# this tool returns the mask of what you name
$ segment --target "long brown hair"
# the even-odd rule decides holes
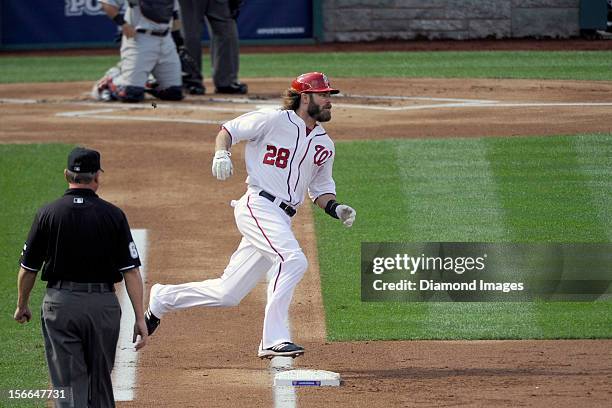
[[[289,88],[282,94],[283,102],[281,109],[284,110],[292,110],[296,111],[300,106],[301,94],[297,91],[296,91],[291,88]]]

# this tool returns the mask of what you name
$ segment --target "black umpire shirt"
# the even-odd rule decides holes
[[[64,196],[40,209],[35,218],[22,253],[20,263],[24,269],[36,272],[44,265],[41,280],[52,282],[60,280],[88,283],[110,283],[119,282],[123,279],[122,272],[142,265],[132,237],[126,216],[121,209],[98,197],[94,191],[89,189],[68,189]]]

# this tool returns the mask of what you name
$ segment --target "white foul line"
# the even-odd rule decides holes
[[[34,104],[38,103],[38,100],[32,99],[27,99],[7,98],[0,98],[0,103],[13,104]]]
[[[399,106],[379,106],[368,104],[334,103],[334,107],[354,109],[393,111],[405,111],[435,109],[464,108],[522,108],[589,107],[612,107],[612,102],[506,102],[491,100],[449,98],[378,95],[339,94],[342,96],[357,99],[373,100],[410,101],[422,101],[443,102],[419,105]],[[13,104],[25,104],[48,103],[70,105],[98,107],[99,108],[86,111],[72,111],[55,113],[60,117],[101,119],[114,120],[204,124],[222,124],[226,120],[213,120],[178,118],[154,116],[131,116],[109,115],[115,111],[123,111],[152,109],[149,103],[125,105],[117,102],[110,107],[101,108],[104,102],[58,101],[6,98],[0,98],[0,103]],[[210,106],[201,104],[181,103],[160,103],[155,106],[160,109],[187,110],[199,110],[213,112],[249,112],[251,108]],[[212,97],[203,100],[204,102],[254,105],[255,109],[279,107],[276,103],[262,101],[262,99],[232,98]]]
[[[293,366],[293,358],[289,357],[275,357],[271,359],[269,371],[271,375],[274,401],[274,408],[295,408],[297,405],[297,398],[296,391],[294,386],[282,386],[274,385],[274,380],[276,373],[283,371],[290,370]]]
[[[112,379],[114,396],[116,401],[132,401],[134,398],[134,392],[136,381],[136,371],[138,358],[138,354],[135,350],[132,341],[135,318],[132,305],[125,289],[125,284],[117,285],[118,290],[117,294],[122,310],[119,340],[117,345],[115,362],[112,374]],[[141,275],[144,283],[146,276],[147,238],[147,229],[132,229],[132,236],[137,247],[142,265],[140,268]]]
[[[166,118],[151,116],[136,116],[130,115],[131,116],[116,115],[97,115],[95,109],[94,111],[84,112],[80,112],[75,115],[71,114],[74,112],[66,112],[55,114],[58,116],[81,118],[103,119],[116,120],[138,121],[157,122],[191,123],[198,124],[222,124],[226,122],[226,120],[216,120],[184,119]]]
[[[274,408],[295,408],[297,400],[295,387],[291,386],[275,386],[274,381],[276,373],[283,371],[289,370],[293,368],[293,358],[289,357],[275,357],[270,360],[269,370],[273,392],[274,404]],[[273,279],[275,274],[278,269],[278,265],[274,264],[268,271],[266,274],[266,279],[268,283]]]
[[[345,97],[359,99],[368,99],[391,100],[404,100],[427,101],[454,102],[477,103],[495,103],[498,101],[492,100],[465,99],[459,98],[449,98],[427,97],[394,96],[392,95],[369,95],[347,94],[339,94]]]

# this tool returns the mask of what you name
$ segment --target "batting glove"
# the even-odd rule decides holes
[[[212,172],[213,176],[222,181],[228,179],[233,173],[233,166],[230,158],[231,154],[229,151],[223,150],[219,150],[215,152],[214,158],[212,164]]]
[[[336,207],[336,213],[338,217],[343,223],[343,225],[349,228],[353,225],[356,217],[356,212],[351,206],[341,204]]]

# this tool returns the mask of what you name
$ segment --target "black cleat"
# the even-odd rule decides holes
[[[205,87],[203,86],[189,86],[185,88],[187,92],[192,95],[205,95],[206,91]]]
[[[247,94],[248,92],[248,88],[247,84],[239,82],[234,82],[228,86],[216,87],[215,91],[216,93],[227,94]]]
[[[160,319],[155,316],[151,311],[148,307],[144,315],[148,333],[150,337],[159,326],[160,324]]]
[[[265,358],[271,359],[278,356],[291,357],[295,358],[304,354],[305,350],[304,348],[300,346],[290,342],[284,342],[271,347],[266,349],[260,349],[258,353],[258,357],[262,359]]]

